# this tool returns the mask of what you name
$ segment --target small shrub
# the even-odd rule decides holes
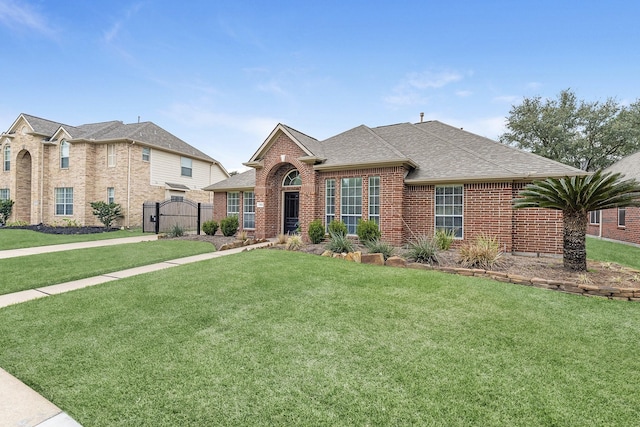
[[[368,249],[370,253],[382,253],[385,259],[387,259],[392,256],[395,252],[395,247],[390,244],[379,239],[375,239],[364,243]]]
[[[6,223],[6,226],[11,227],[16,227],[27,226],[30,224],[26,221],[18,220],[19,221],[15,221]]]
[[[172,238],[176,237],[180,237],[184,236],[185,232],[183,228],[178,224],[175,224],[172,228],[167,234],[168,236]]]
[[[422,263],[437,263],[438,259],[437,255],[438,247],[434,240],[428,236],[421,235],[409,243],[407,255],[409,259]]]
[[[81,225],[78,220],[67,218],[63,218],[63,226],[66,227],[81,227]]]
[[[215,235],[216,231],[218,230],[219,226],[218,222],[214,220],[208,220],[210,221],[205,221],[202,225],[202,231],[207,235]]]
[[[331,235],[339,235],[346,236],[348,231],[346,224],[345,225],[342,221],[336,220],[332,220],[334,221],[331,221],[328,228],[330,236]]]
[[[298,234],[293,234],[288,237],[286,244],[286,250],[293,251],[299,250],[302,246],[303,244],[301,236]]]
[[[499,248],[499,243],[497,237],[493,237],[485,234],[480,234],[473,241],[465,244],[460,247],[460,263],[467,268],[476,268],[489,269],[495,265],[499,264],[502,254]]]
[[[14,201],[10,199],[5,199],[7,200],[0,200],[0,224],[6,224],[6,223],[12,212],[12,208],[14,204]]]
[[[225,237],[233,236],[237,231],[239,227],[238,216],[236,215],[232,215],[225,218],[220,221],[220,228],[222,232]]]
[[[353,244],[349,238],[344,234],[337,234],[330,231],[330,239],[327,245],[327,249],[335,253],[344,253],[353,252],[354,248]]]
[[[316,244],[320,243],[324,239],[325,235],[324,225],[320,219],[316,219],[309,224],[308,233],[311,243]]]
[[[243,241],[247,240],[248,236],[247,232],[243,230],[244,231],[240,231],[237,236],[237,239]]]
[[[280,244],[285,244],[287,241],[288,236],[286,234],[282,233],[280,233],[277,237],[277,243]]]
[[[92,214],[93,213],[104,226],[106,228],[110,228],[113,223],[119,218],[122,218],[123,216],[120,205],[114,202],[108,203],[101,201],[89,202],[93,210]]]
[[[438,229],[435,234],[435,238],[434,239],[437,246],[440,250],[445,250],[445,251],[450,249],[452,244],[455,239],[455,231],[450,229]]]
[[[378,225],[375,221],[369,220],[359,220],[356,229],[356,233],[363,244],[380,238],[381,234]]]

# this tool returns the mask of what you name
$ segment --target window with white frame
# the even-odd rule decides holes
[[[63,169],[68,169],[69,167],[69,157],[70,147],[69,143],[65,140],[62,140],[60,144],[60,168]]]
[[[55,215],[73,215],[73,187],[62,187],[60,188],[55,188]]]
[[[184,200],[184,196],[171,195],[170,197],[170,201],[175,202],[183,202]]]
[[[348,234],[356,234],[357,221],[362,218],[362,177],[353,177],[351,178],[342,178],[341,183],[341,203],[340,208],[341,216],[341,220],[347,226]]]
[[[374,221],[380,226],[380,176],[373,176],[369,178],[368,200],[369,214],[369,220]]]
[[[113,187],[108,187],[107,190],[107,203],[115,203],[115,188]]]
[[[190,177],[192,177],[192,159],[184,157],[181,157],[181,176]]]
[[[294,169],[289,172],[285,177],[283,181],[283,186],[300,186],[302,183],[300,174],[298,170]]]
[[[622,207],[620,208],[618,208],[618,227],[625,227],[626,225],[626,208]]]
[[[255,229],[255,196],[254,192],[243,192],[243,229]]]
[[[238,215],[239,213],[239,192],[228,192],[227,195],[227,216]]]
[[[590,211],[589,214],[589,223],[592,224],[600,224],[600,211],[598,210],[594,211]]]
[[[116,145],[114,144],[108,144],[107,147],[107,159],[108,167],[115,167],[116,165]]]
[[[10,198],[10,189],[8,188],[1,188],[0,191],[0,200],[9,200]]]
[[[453,231],[456,238],[463,238],[463,186],[444,186],[435,188],[435,230]]]
[[[9,144],[4,145],[3,154],[3,170],[6,171],[10,171],[10,169],[11,149]]]
[[[325,227],[327,231],[330,223],[335,219],[335,179],[327,179],[325,182]]]
[[[148,147],[143,147],[142,150],[142,161],[149,162],[150,160],[150,148]]]

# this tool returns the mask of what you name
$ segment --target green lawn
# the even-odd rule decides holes
[[[586,425],[636,425],[640,416],[640,343],[640,304],[582,297],[528,287],[434,272],[363,265],[287,251],[257,250],[152,273],[0,309],[0,365],[44,395],[86,427],[103,426],[314,425],[563,426]]]
[[[30,230],[18,229],[9,228],[0,228],[0,250],[14,249],[41,246],[80,242],[119,238],[138,236],[143,235],[141,229],[127,230],[121,230],[110,232],[79,235],[59,235],[42,233]]]
[[[587,237],[587,255],[588,259],[613,262],[631,267],[636,269],[640,269],[640,247],[607,241],[591,237]]]
[[[180,240],[161,240],[153,241],[74,250],[18,257],[14,258],[0,259],[0,295],[24,290],[76,280],[135,267],[198,254],[215,251],[215,247],[211,243]]]

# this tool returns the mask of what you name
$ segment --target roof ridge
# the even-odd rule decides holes
[[[457,148],[471,154],[476,157],[494,165],[511,173],[517,174],[519,175],[520,173],[505,166],[491,159],[486,158],[471,150],[454,142],[444,138],[434,133],[420,127],[419,124],[410,124],[421,131],[430,135],[442,141],[455,146]],[[499,143],[488,138],[466,131],[463,129],[459,128],[440,122],[436,120],[432,120],[431,122],[436,122],[456,130],[464,132],[475,137],[479,137],[493,143],[499,144]],[[500,144],[507,148],[513,148],[502,144]]]
[[[283,123],[279,123],[283,126],[290,130],[292,130],[311,139],[315,140],[313,141],[318,141],[317,139],[298,130],[294,128]]]
[[[365,125],[361,125],[359,126],[365,128],[365,130],[373,135],[382,142],[389,148],[397,155],[402,158],[408,159],[409,157],[405,154],[402,152],[392,144],[383,138],[379,135],[372,129]]]

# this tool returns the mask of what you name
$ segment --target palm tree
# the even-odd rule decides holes
[[[621,180],[621,174],[603,173],[599,171],[591,175],[556,178],[548,178],[542,181],[536,181],[526,186],[520,193],[521,197],[514,202],[514,208],[528,208],[532,207],[553,209],[563,211],[563,263],[565,268],[580,271],[587,271],[586,256],[586,243],[585,239],[587,227],[588,212],[611,208],[633,206],[640,206],[640,183],[634,180]]]

